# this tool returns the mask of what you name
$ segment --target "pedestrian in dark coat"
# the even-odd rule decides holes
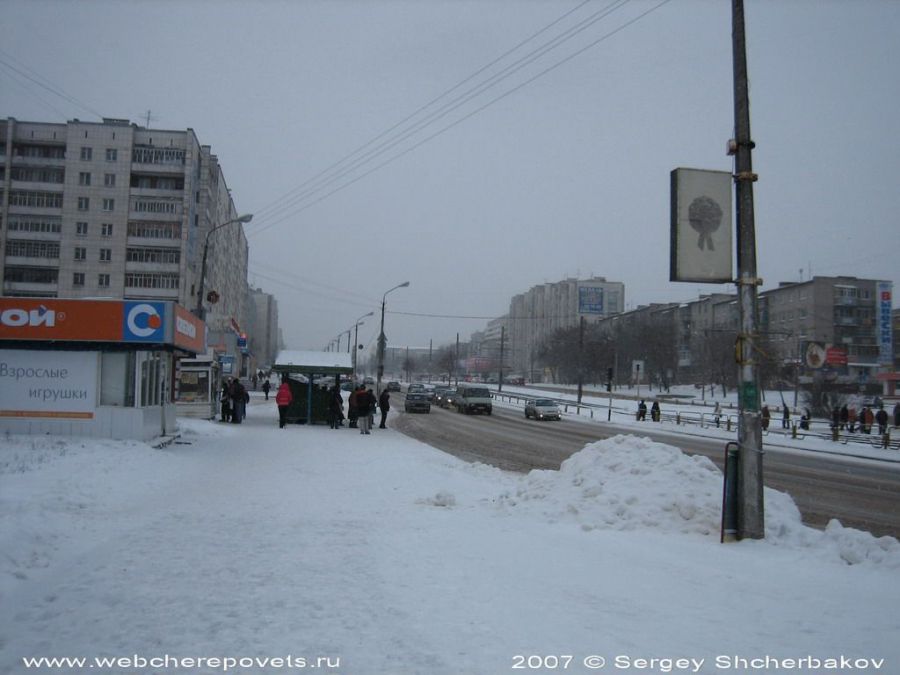
[[[657,401],[654,401],[651,407],[651,418],[653,422],[659,422],[661,418],[661,412],[659,404]]]
[[[761,412],[761,425],[763,430],[767,431],[769,426],[770,420],[770,411],[767,405],[764,405]]]
[[[889,418],[886,410],[882,407],[880,407],[875,415],[875,421],[877,422],[879,429],[879,434],[884,435],[887,431],[888,424]]]
[[[646,417],[647,407],[644,401],[642,399],[638,405],[637,418],[638,421],[645,421]]]
[[[783,405],[782,428],[785,429],[790,429],[790,410],[788,405],[784,404]]]
[[[840,410],[836,405],[832,410],[832,428],[835,429],[839,428],[840,422]]]
[[[271,385],[268,379],[265,379],[262,386],[263,391],[265,396],[265,400],[267,401]]]
[[[900,427],[900,401],[895,406],[893,410],[893,423],[895,427]]]
[[[343,400],[339,386],[335,385],[332,389],[330,394],[329,411],[329,420],[331,428],[334,429],[340,428],[342,422],[343,416],[342,410],[343,406]]]
[[[378,404],[381,414],[380,429],[386,429],[386,420],[390,406],[390,401],[388,389],[384,389],[379,397]]]
[[[286,416],[288,408],[293,399],[293,396],[288,383],[285,379],[279,387],[275,397],[276,404],[279,412],[279,428],[284,428],[286,423]]]
[[[231,390],[230,388],[232,411],[232,423],[240,424],[246,415],[246,405],[249,398],[249,394],[239,380],[236,378],[232,381]]]
[[[229,382],[223,381],[219,397],[221,417],[221,422],[229,422],[231,413],[231,403]]]
[[[845,403],[840,410],[840,429],[843,430],[848,427],[849,419],[849,411],[848,407]]]

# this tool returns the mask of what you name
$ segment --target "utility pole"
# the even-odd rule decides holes
[[[578,375],[577,398],[577,403],[580,407],[582,401],[583,393],[584,365],[584,344],[585,318],[582,314],[580,318],[579,327],[579,340],[578,363]]]
[[[459,332],[456,335],[456,354],[454,362],[453,371],[455,382],[455,386],[458,386],[458,382],[459,352]]]
[[[764,539],[763,462],[762,439],[760,416],[760,398],[756,352],[758,306],[757,286],[761,283],[757,276],[753,184],[757,177],[752,170],[752,150],[754,146],[750,132],[749,98],[743,0],[732,0],[735,136],[733,147],[735,155],[736,226],[738,239],[737,256],[738,303],[740,314],[740,324],[737,353],[739,358],[739,412],[738,435],[737,538]]]
[[[503,371],[504,355],[505,333],[505,326],[501,326],[500,356],[498,384],[498,391],[502,391],[503,381]]]

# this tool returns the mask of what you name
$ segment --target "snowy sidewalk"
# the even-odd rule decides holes
[[[615,672],[667,672],[662,662],[644,669],[628,658],[677,657],[703,658],[700,673],[741,672],[715,663],[719,655],[888,659],[881,672],[900,672],[897,572],[900,568],[898,542],[838,527],[826,534],[803,527],[784,498],[768,493],[773,532],[767,541],[720,546],[716,521],[722,480],[711,464],[650,441],[620,437],[578,454],[558,472],[534,472],[525,477],[465,463],[387,429],[362,437],[355,430],[294,426],[279,431],[274,406],[255,401],[244,425],[185,421],[182,442],[158,451],[140,443],[11,436],[0,443],[0,546],[2,553],[0,673],[25,672],[21,657],[137,657],[329,658],[317,671],[353,675],[389,674],[480,675],[511,672],[519,656],[572,656],[566,671],[586,674],[585,658],[601,655]],[[223,673],[211,664],[192,668],[116,668],[105,672]],[[251,674],[291,671],[271,665],[230,669]]]

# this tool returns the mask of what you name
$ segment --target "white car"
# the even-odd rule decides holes
[[[537,420],[561,420],[561,415],[560,410],[554,401],[547,399],[526,400],[524,412],[526,418],[532,417]]]

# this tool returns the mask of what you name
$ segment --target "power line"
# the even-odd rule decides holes
[[[72,96],[32,69],[18,61],[15,57],[0,49],[0,53],[8,59],[18,64],[21,68],[16,66],[4,59],[0,58],[0,64],[9,70],[13,71],[33,83],[60,98],[94,115],[100,119],[104,118],[103,114],[96,111],[73,96]]]
[[[462,106],[571,39],[624,5],[631,0],[616,0],[515,61],[499,72],[450,101],[415,124],[353,160],[350,164],[275,208],[269,215],[277,219],[254,231],[258,233],[266,230],[313,206],[334,193],[354,183],[360,178],[367,176],[373,172],[367,172],[292,212],[278,216],[287,209],[311,197],[375,159]],[[496,102],[505,96],[497,98],[468,115],[414,145],[387,162],[379,164],[374,170],[379,169]],[[593,46],[650,13],[646,12],[588,46]],[[529,84],[539,77],[584,51],[579,51],[523,83]],[[525,43],[546,30],[548,26],[504,54],[510,54]],[[451,91],[459,87],[461,83],[419,110],[425,109]],[[367,147],[390,132],[385,132],[362,147]],[[518,91],[524,84],[509,91],[506,95]],[[482,73],[488,65],[477,72]],[[561,17],[551,25],[560,22]],[[463,81],[470,81],[474,75]],[[490,66],[501,59],[496,59]]]
[[[326,199],[330,196],[350,186],[386,166],[392,163],[494,104],[516,92],[583,53],[620,32],[672,0],[662,0],[661,2],[570,55],[509,90],[402,151],[385,161],[347,182],[339,186],[293,212],[254,231],[254,234],[259,234],[282,222],[291,216],[299,214]]]

